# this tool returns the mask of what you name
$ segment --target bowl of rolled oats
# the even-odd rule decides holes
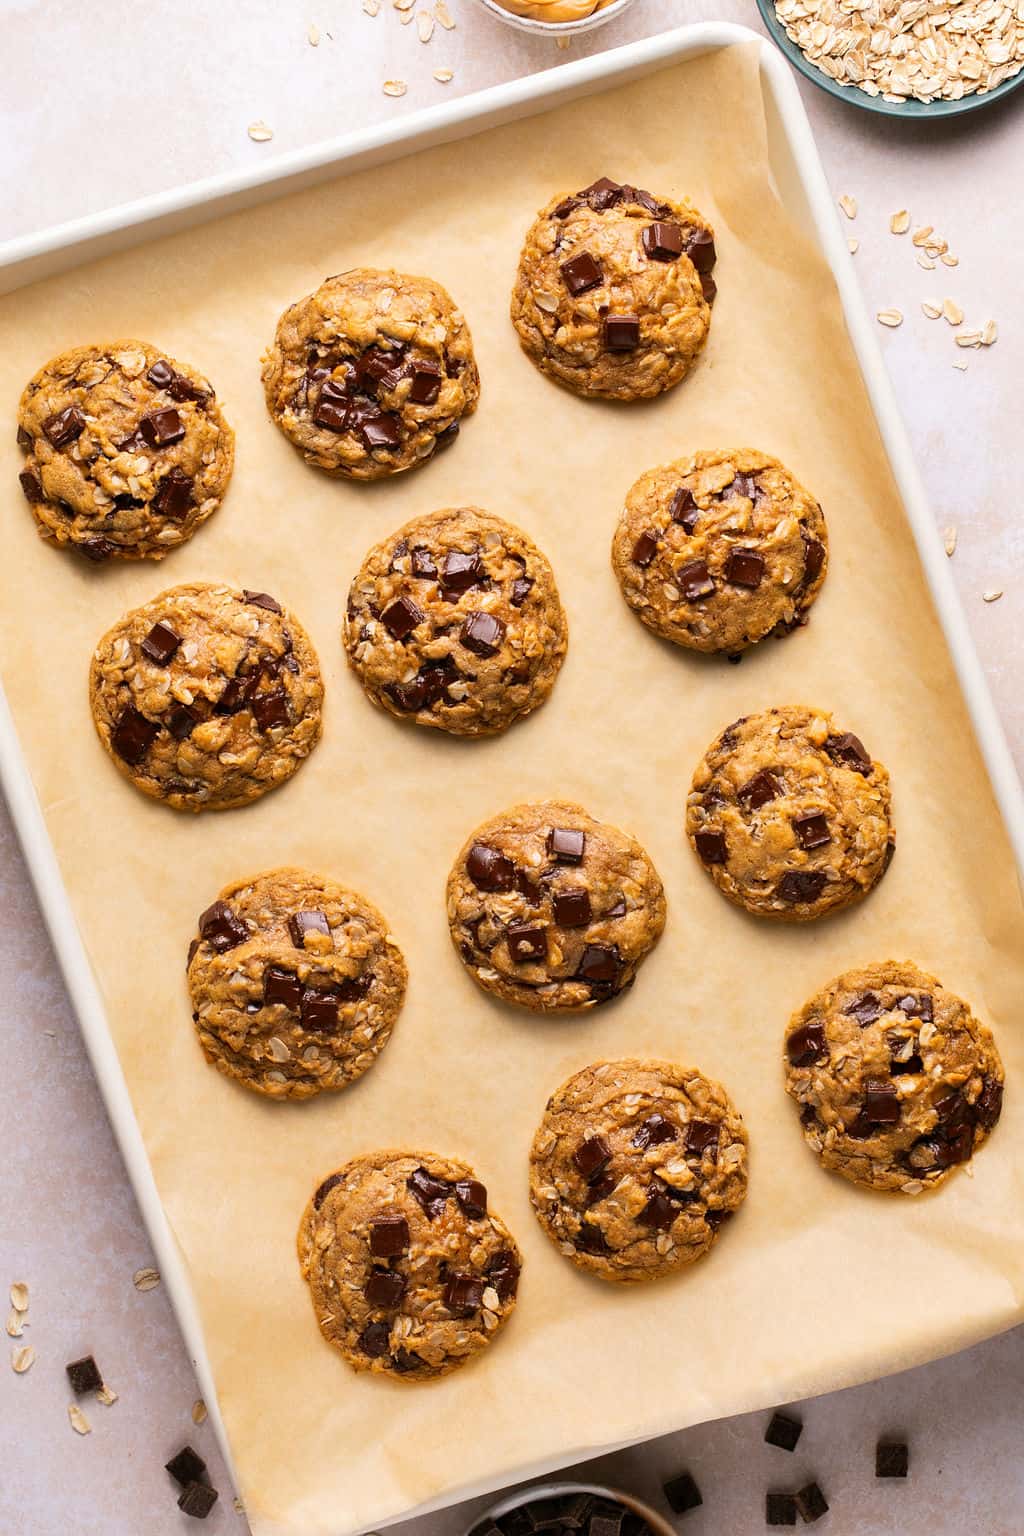
[[[774,42],[801,74],[829,93],[856,106],[885,115],[914,118],[956,115],[1002,98],[1024,82],[1024,0],[877,0],[757,0],[761,16]]]

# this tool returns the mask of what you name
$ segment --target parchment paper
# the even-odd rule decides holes
[[[499,1484],[617,1442],[854,1382],[960,1347],[1019,1319],[1024,1275],[1020,1006],[1024,990],[1024,925],[1011,859],[824,264],[789,221],[770,188],[754,48],[719,53],[531,120],[326,186],[46,282],[0,303],[4,518],[3,679],[92,961],[166,1209],[190,1270],[247,1511],[259,1534],[353,1532],[470,1485]],[[104,757],[90,723],[85,683],[92,644],[119,614],[167,586],[204,577],[271,590],[297,612],[318,646],[328,686],[324,742],[291,783],[252,808],[198,818],[176,815],[134,793]],[[356,1152],[389,1144],[434,1149],[470,1160],[526,1252],[519,1309],[485,1359],[437,1385],[416,1389],[355,1376],[319,1337],[293,1249],[298,1215],[317,1180]],[[459,502],[476,502],[523,525],[551,557],[570,619],[570,654],[548,706],[500,740],[460,742],[403,726],[372,708],[345,667],[338,634],[346,585],[368,545],[412,515]],[[370,1074],[343,1094],[300,1105],[265,1104],[204,1066],[191,1026],[182,969],[195,917],[227,880],[284,862],[302,863],[354,884],[386,911],[410,963],[409,998],[392,1042]],[[591,1058],[631,1052],[684,1059],[727,1084],[750,1126],[753,1169],[748,1204],[707,1261],[667,1283],[621,1291],[580,1275],[548,1244],[527,1205],[526,1151],[548,1092]],[[805,1146],[781,1080],[780,1044],[788,1013],[838,970],[886,956],[911,957],[966,996],[995,1029],[1009,1076],[1004,1121],[971,1170],[922,1201],[873,1197],[823,1173]],[[239,435],[236,480],[213,522],[162,566],[92,569],[39,543],[17,489],[13,413],[22,382],[50,355],[79,341],[142,336],[208,372]],[[540,377],[520,352],[506,314],[521,235],[545,198],[607,174],[694,200],[717,226],[720,284],[709,348],[694,376],[658,403],[618,409],[576,399]],[[571,797],[636,834],[652,854],[669,892],[668,930],[629,995],[590,1017],[540,1020],[489,1001],[466,977],[447,939],[442,890],[451,858],[476,822],[518,798]],[[329,274],[358,263],[394,266],[437,276],[467,310],[482,372],[482,405],[451,453],[390,485],[347,486],[310,471],[264,417],[258,362],[281,310]],[[822,499],[831,532],[831,573],[806,631],[761,646],[737,667],[685,655],[648,635],[620,598],[609,567],[610,537],[625,491],[640,470],[696,447],[748,443],[778,454]],[[853,913],[800,929],[750,921],[720,898],[685,845],[680,823],[692,768],[711,736],[740,713],[798,700],[830,708],[892,771],[899,850],[883,885]]]

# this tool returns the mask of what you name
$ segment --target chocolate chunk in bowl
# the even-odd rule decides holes
[[[596,1484],[569,1482],[537,1484],[508,1495],[475,1521],[466,1536],[563,1536],[674,1536],[673,1527],[663,1516],[632,1493]],[[679,1506],[678,1513],[697,1507],[703,1502],[695,1482],[688,1478],[691,1503]]]

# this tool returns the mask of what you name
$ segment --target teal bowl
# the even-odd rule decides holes
[[[997,88],[982,94],[973,93],[955,101],[939,99],[926,103],[911,99],[901,103],[887,102],[878,97],[872,97],[855,86],[843,86],[834,81],[806,57],[787,34],[775,11],[774,0],[757,0],[758,9],[771,38],[797,71],[820,88],[841,101],[879,115],[914,120],[955,117],[976,109],[980,109],[1005,98],[1019,86],[1024,85],[1024,70],[1005,80]]]

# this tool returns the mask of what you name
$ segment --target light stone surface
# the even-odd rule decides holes
[[[425,47],[387,2],[372,19],[352,0],[254,0],[244,8],[165,0],[144,7],[112,0],[99,9],[68,0],[7,0],[3,7],[5,87],[0,99],[1,240],[219,171],[256,165],[276,154],[690,21],[720,19],[758,26],[753,0],[641,0],[621,19],[558,52],[553,43],[512,32],[469,0],[449,0],[458,28],[437,29]],[[205,1456],[222,1497],[204,1528],[209,1534],[243,1532],[208,1424],[196,1429],[189,1415],[198,1391],[163,1288],[136,1293],[131,1274],[153,1261],[6,817],[0,813],[0,986],[4,998],[7,1090],[0,1118],[0,1283],[28,1281],[34,1365],[24,1376],[0,1375],[0,1433],[7,1448],[0,1497],[1,1535],[156,1536],[186,1530],[162,1463],[188,1440]],[[855,195],[860,208],[843,232],[861,243],[854,259],[869,312],[896,306],[905,323],[878,333],[940,529],[957,525],[956,582],[1019,768],[1024,764],[1024,711],[1018,683],[1023,644],[1024,528],[1018,507],[1024,467],[1018,400],[1024,289],[1017,280],[1020,204],[1010,193],[1024,146],[1024,92],[966,121],[913,127],[874,119],[801,84],[833,193]],[[1024,1469],[1020,1457],[1024,1328],[941,1363],[806,1405],[804,1434],[795,1457],[761,1444],[765,1414],[720,1421],[587,1465],[586,1478],[607,1478],[657,1502],[660,1480],[689,1466],[704,1493],[704,1508],[685,1518],[685,1536],[760,1536],[764,1490],[819,1479],[831,1504],[829,1536],[1015,1535],[1024,1523]],[[65,1362],[91,1350],[121,1400],[111,1408],[85,1403],[93,1433],[81,1439],[68,1426]],[[902,208],[947,240],[961,264],[927,273],[916,266],[909,237],[889,234],[889,215]],[[965,329],[996,319],[1001,340],[984,351],[958,350],[946,321],[925,319],[920,303],[949,296],[965,310]],[[872,1451],[878,1433],[908,1434],[913,1450],[908,1483],[875,1483]],[[416,1536],[461,1536],[487,1499],[419,1522]],[[594,174],[628,175],[612,144]],[[245,128],[261,118],[275,130],[272,142],[251,142]],[[400,100],[383,95],[384,79],[408,81]],[[439,67],[455,71],[447,87],[431,78]],[[982,593],[1002,589],[1001,601],[984,604]]]

